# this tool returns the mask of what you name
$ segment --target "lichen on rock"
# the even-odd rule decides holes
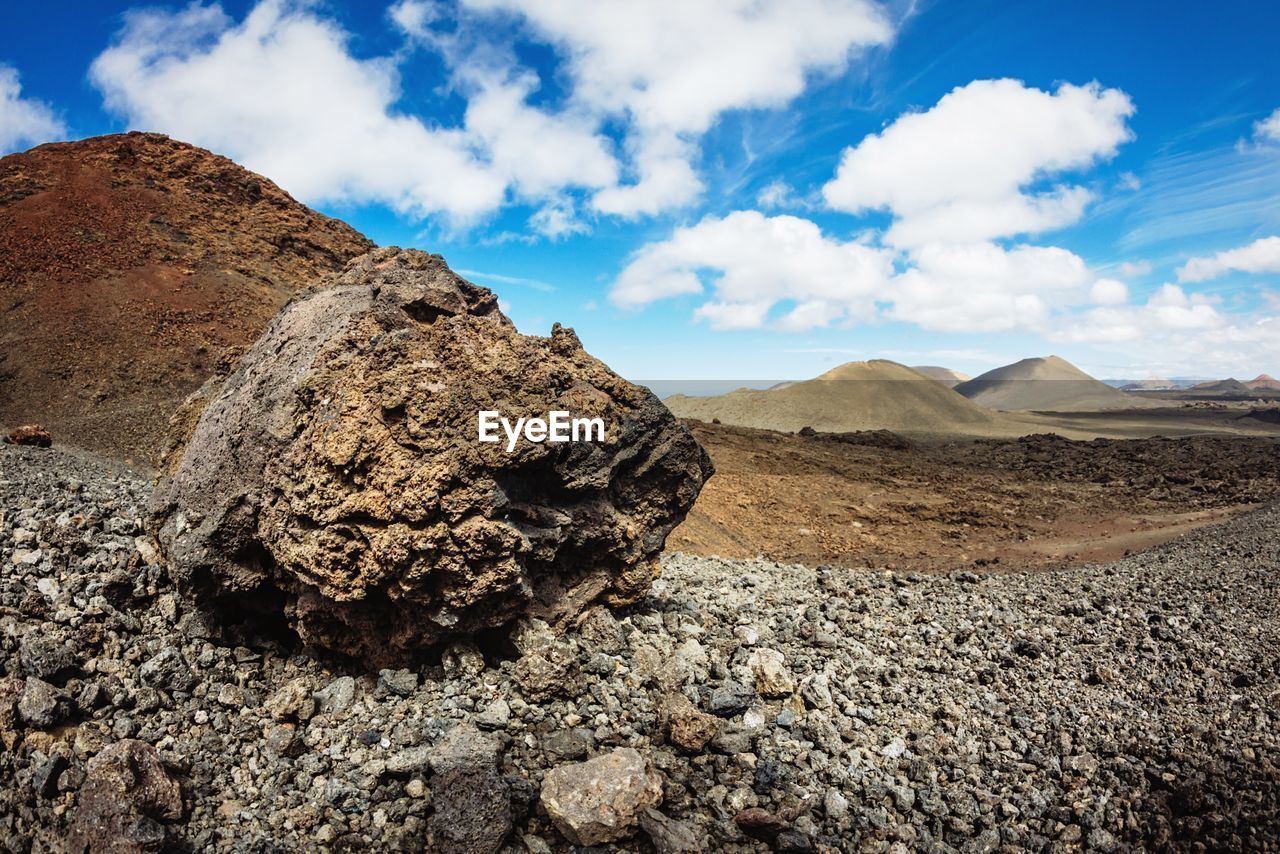
[[[201,603],[282,607],[291,626],[309,643],[373,661],[388,661],[458,635],[530,615],[558,627],[596,602],[623,604],[642,596],[654,576],[666,536],[688,511],[712,468],[706,453],[652,393],[619,377],[585,351],[573,331],[555,325],[550,337],[522,336],[499,310],[495,295],[456,276],[438,255],[386,247],[354,260],[334,285],[288,304],[218,388],[205,390],[205,407],[169,473],[156,485],[151,525],[183,588]],[[558,410],[606,422],[603,442],[489,444],[478,442],[477,419],[481,410],[496,410],[512,420]]]

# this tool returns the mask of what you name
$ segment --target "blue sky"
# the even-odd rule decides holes
[[[880,3],[863,0],[651,0],[398,0],[394,3],[254,2],[148,4],[50,1],[8,8],[0,42],[0,150],[135,128],[164,132],[231,156],[319,209],[347,220],[377,242],[427,248],[498,293],[523,332],[545,334],[553,320],[573,325],[591,351],[634,379],[780,379],[812,376],[844,360],[879,357],[980,371],[1026,356],[1058,353],[1100,376],[1280,374],[1280,69],[1274,50],[1280,8],[1271,3],[958,2]]]

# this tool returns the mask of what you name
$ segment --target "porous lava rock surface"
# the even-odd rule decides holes
[[[353,260],[335,284],[288,305],[228,377],[196,394],[174,423],[195,423],[189,438],[179,438],[152,500],[151,525],[181,587],[202,605],[273,608],[310,644],[380,663],[401,658],[452,634],[470,633],[527,614],[561,627],[592,603],[625,604],[642,596],[655,576],[666,536],[689,509],[713,467],[698,442],[649,391],[622,379],[585,352],[573,331],[555,325],[550,337],[522,336],[499,310],[495,295],[458,277],[436,255],[385,247]],[[477,418],[480,410],[495,410],[512,421],[560,410],[606,422],[604,441],[557,443],[480,443]]]

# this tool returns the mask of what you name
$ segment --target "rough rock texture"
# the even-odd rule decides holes
[[[541,803],[561,833],[573,844],[591,846],[623,839],[630,835],[644,811],[659,804],[663,795],[662,779],[645,757],[632,748],[621,748],[581,763],[560,766],[547,773],[542,782]]]
[[[398,671],[351,670],[300,652],[295,639],[269,635],[221,645],[191,634],[191,610],[139,532],[148,483],[80,460],[66,451],[4,446],[0,448],[0,744],[0,852],[56,851],[78,809],[88,763],[109,745],[129,737],[153,745],[188,802],[183,819],[164,823],[174,850],[198,852],[431,851],[428,836],[457,811],[435,818],[441,792],[466,792],[450,771],[489,761],[509,788],[512,827],[504,852],[575,852],[540,805],[539,791],[551,769],[626,747],[643,754],[664,777],[663,802],[617,850],[702,851],[756,854],[769,850],[747,830],[774,836],[779,851],[1280,851],[1280,597],[1280,505],[1264,508],[1120,561],[1050,570],[916,574],[665,555],[663,575],[639,603],[619,611],[597,607],[558,642],[537,621],[522,622],[511,641],[525,657],[556,641],[575,663],[557,696],[533,700],[515,678],[520,659],[458,641],[437,661]],[[667,739],[664,710],[686,704],[708,713],[719,697],[724,730],[696,753]],[[748,661],[756,649],[776,649],[797,682],[794,696],[773,699],[758,696]],[[36,637],[73,650],[76,668],[55,670],[47,683],[24,674],[47,657],[29,648]],[[27,683],[54,708],[54,722],[31,724],[16,709]],[[160,662],[184,661],[189,682],[167,667],[142,669],[167,649]]]
[[[46,145],[0,158],[0,401],[0,423],[43,422],[62,442],[147,464],[153,461],[175,407],[215,372],[224,350],[242,348],[255,340],[289,297],[342,269],[348,260],[373,248],[371,243],[348,225],[306,208],[270,181],[208,151],[157,134],[127,133]]]
[[[17,427],[4,437],[3,443],[47,448],[52,446],[52,437],[48,430],[41,425],[35,424],[26,424]]]
[[[282,592],[290,625],[309,643],[372,660],[391,659],[454,634],[501,624],[526,611],[558,625],[597,601],[631,603],[649,588],[666,535],[687,513],[712,467],[704,451],[651,393],[620,378],[585,352],[572,331],[555,326],[549,338],[522,336],[499,311],[494,294],[456,277],[439,256],[390,248],[372,252],[351,263],[335,286],[289,304],[219,388],[206,390],[207,404],[171,476],[162,479],[154,500],[154,530],[181,584],[202,601],[270,602]],[[477,442],[477,415],[492,409],[513,420],[560,410],[605,421],[605,441],[536,444],[522,438],[514,448]]]
[[[85,851],[95,854],[130,854],[134,852],[157,852],[163,849],[167,832],[161,822],[178,820],[182,817],[183,805],[180,786],[163,767],[156,749],[149,744],[133,739],[126,739],[107,746],[88,762],[71,826],[72,850]]]

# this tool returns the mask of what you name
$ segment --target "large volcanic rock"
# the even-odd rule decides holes
[[[347,262],[374,246],[351,227],[304,207],[272,182],[208,151],[156,134],[128,133],[46,145],[0,158],[0,427],[39,422],[59,441],[145,464],[152,462],[176,407],[215,372],[224,350],[238,351],[252,343],[291,296],[340,272]]]
[[[439,256],[391,248],[377,250],[352,262],[335,285],[289,304],[221,386],[204,390],[207,403],[170,474],[161,478],[154,495],[152,524],[182,586],[207,605],[281,602],[290,625],[309,643],[376,661],[393,659],[452,634],[496,626],[524,612],[560,624],[594,602],[626,603],[643,594],[657,570],[657,559],[669,531],[684,517],[713,468],[703,449],[651,393],[620,378],[583,350],[573,331],[556,326],[549,338],[520,335],[498,309],[494,295],[457,277]],[[477,415],[492,409],[513,421],[558,410],[606,421],[605,441],[538,444],[521,439],[510,454],[505,445],[478,442]]]

